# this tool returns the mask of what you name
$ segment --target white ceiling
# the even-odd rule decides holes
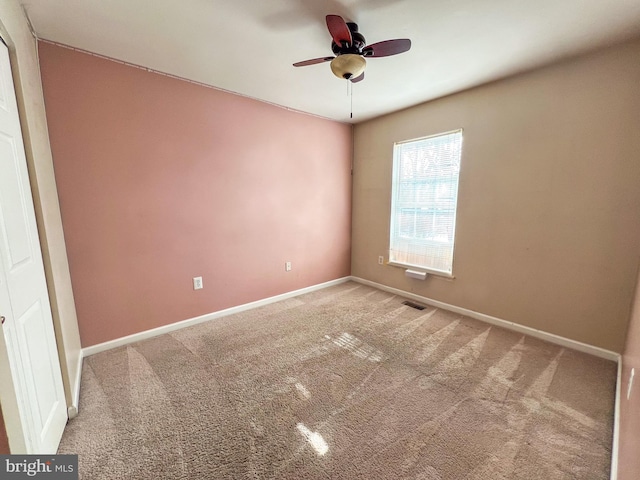
[[[39,37],[185,78],[290,108],[345,122],[358,122],[593,49],[640,35],[640,0],[242,0],[24,0],[23,4]],[[392,38],[411,38],[413,45],[409,52],[393,57],[368,59],[365,81],[353,85],[353,117],[351,121],[347,82],[333,76],[328,63],[298,68],[291,67],[293,62],[331,55],[331,39],[324,21],[325,14],[337,14],[357,23],[369,44]]]

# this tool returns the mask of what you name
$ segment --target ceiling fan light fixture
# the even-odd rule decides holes
[[[342,54],[333,59],[330,64],[332,72],[339,78],[344,79],[356,78],[363,73],[366,67],[366,61],[363,56],[356,54]]]

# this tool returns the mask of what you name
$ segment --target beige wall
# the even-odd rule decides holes
[[[593,345],[620,352],[623,347],[639,256],[640,230],[640,112],[640,42],[631,43],[457,94],[357,125],[355,132],[352,275]],[[464,128],[454,269],[455,280],[431,277],[424,281],[406,279],[403,269],[376,263],[380,254],[387,258],[393,142]]]
[[[71,405],[77,384],[80,353],[80,342],[60,213],[47,128],[35,39],[31,36],[26,19],[17,0],[1,0],[0,5],[0,34],[9,47],[30,177],[34,199],[42,249],[60,357],[67,404]]]

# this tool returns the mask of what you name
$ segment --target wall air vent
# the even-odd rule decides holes
[[[404,301],[403,304],[404,305],[414,308],[418,310],[423,310],[427,307],[426,306],[415,303],[411,301]]]

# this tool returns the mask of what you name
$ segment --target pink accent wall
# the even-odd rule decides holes
[[[48,43],[38,43],[49,131],[82,343],[85,347],[179,321],[349,275],[350,269],[351,184],[351,127],[154,73]],[[205,289],[194,291],[191,280],[202,275]],[[285,272],[285,261],[292,261],[292,272]]]
[[[625,348],[622,359],[622,373],[620,407],[620,436],[618,480],[636,480],[640,478],[640,275],[637,284],[631,319],[629,325]],[[629,398],[626,397],[629,392],[629,381],[632,368],[635,368],[635,376]]]

